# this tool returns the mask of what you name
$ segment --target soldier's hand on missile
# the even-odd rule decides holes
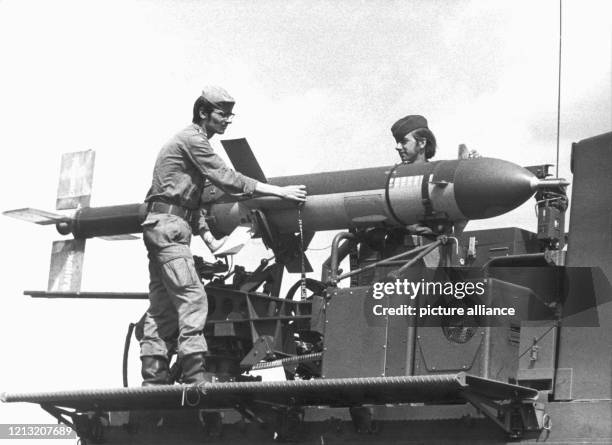
[[[278,186],[266,183],[257,182],[255,191],[260,194],[276,196],[281,198],[300,202],[304,202],[306,199],[306,187],[303,185]]]
[[[305,202],[307,193],[305,185],[290,185],[288,186],[280,187],[282,191],[281,198],[301,202]]]

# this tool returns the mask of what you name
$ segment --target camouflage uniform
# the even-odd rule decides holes
[[[180,358],[190,354],[205,352],[207,347],[203,333],[207,312],[207,301],[203,286],[196,271],[189,246],[193,229],[199,231],[206,227],[204,217],[199,210],[202,192],[206,179],[228,192],[249,195],[255,191],[256,181],[230,169],[213,150],[203,129],[198,124],[191,124],[172,138],[161,150],[154,168],[152,185],[145,200],[149,203],[158,202],[177,205],[199,216],[190,222],[174,214],[149,212],[143,224],[143,238],[148,251],[150,280],[149,291],[150,306],[145,316],[144,335],[141,341],[141,356],[168,356],[168,352],[173,350],[178,332],[178,354]]]

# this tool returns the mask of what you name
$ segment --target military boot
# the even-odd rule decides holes
[[[197,384],[211,381],[205,370],[205,361],[203,353],[194,353],[184,356],[182,359],[182,383],[189,384]]]
[[[168,361],[166,357],[158,356],[141,356],[142,366],[142,370],[141,372],[143,380],[142,386],[147,386],[169,384],[169,374]]]

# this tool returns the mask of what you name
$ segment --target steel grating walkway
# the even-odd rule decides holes
[[[366,404],[378,405],[406,403],[463,403],[467,399],[462,395],[467,392],[483,396],[491,400],[523,400],[537,398],[538,392],[534,389],[481,378],[462,373],[440,375],[323,379],[265,382],[240,382],[208,383],[201,385],[162,385],[158,386],[29,393],[5,393],[0,397],[4,403],[26,402],[49,406],[72,408],[78,411],[119,411],[140,409],[221,408],[234,408],[238,403],[264,403],[291,406],[320,406],[347,407]]]

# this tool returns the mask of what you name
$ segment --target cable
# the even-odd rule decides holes
[[[313,248],[309,247],[305,250],[310,251],[320,251],[329,249],[331,246],[331,244],[324,247],[318,248]]]
[[[134,329],[136,325],[135,323],[130,323],[128,329],[127,334],[125,339],[124,348],[122,368],[123,376],[123,386],[128,388],[128,357],[132,334]]]
[[[307,298],[306,291],[306,281],[305,258],[304,240],[303,221],[301,211],[301,205],[299,205],[297,209],[298,225],[299,229],[300,245],[300,254],[301,278],[300,282],[301,296],[300,300],[304,300]]]

